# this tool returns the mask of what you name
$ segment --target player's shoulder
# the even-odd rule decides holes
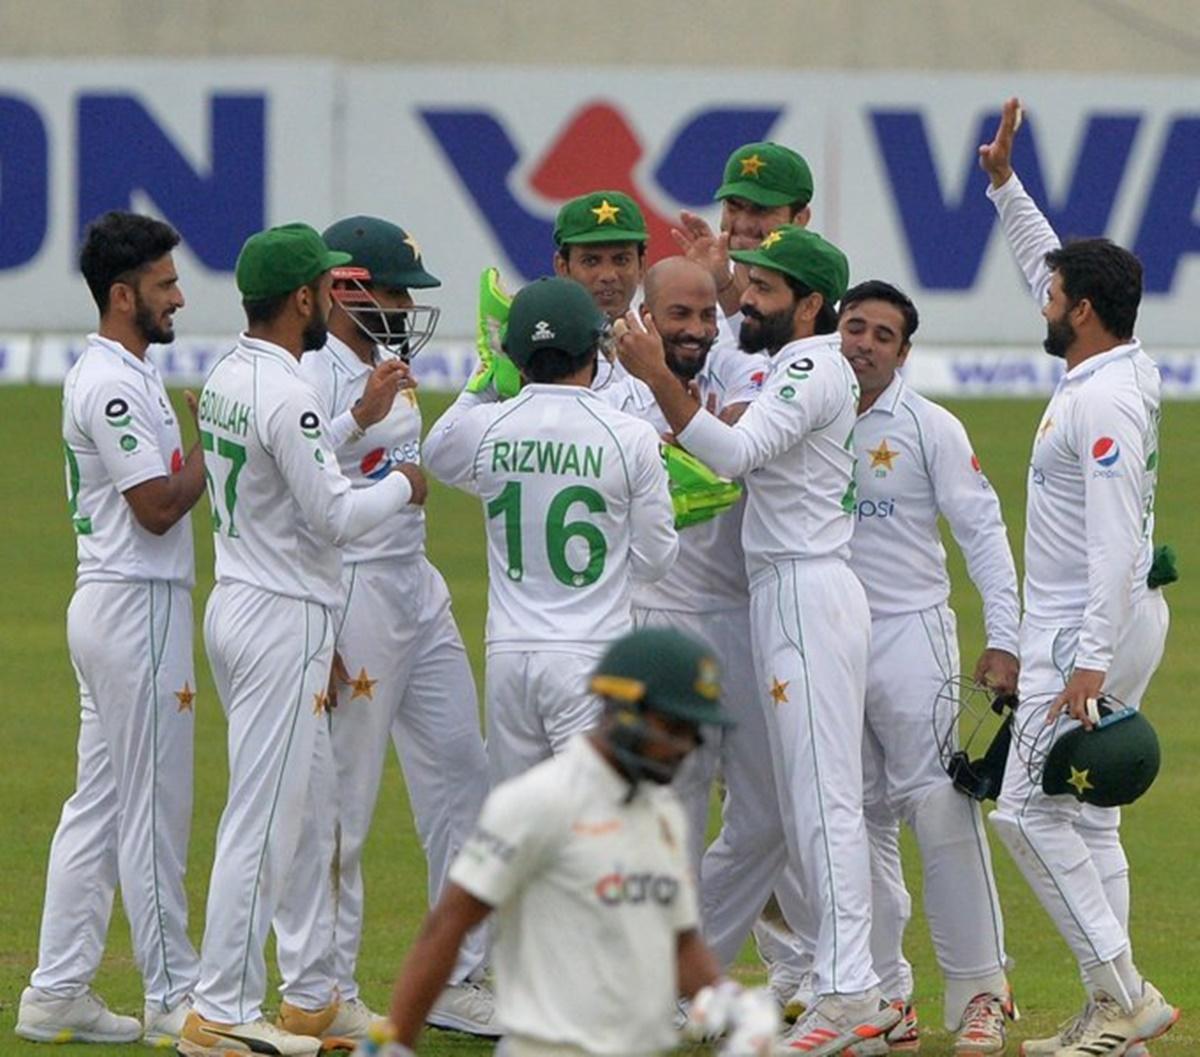
[[[1085,372],[1074,387],[1076,406],[1086,412],[1101,413],[1109,409],[1141,414],[1148,408],[1158,407],[1161,397],[1161,381],[1157,366],[1138,343],[1124,354],[1107,358],[1091,370]]]
[[[951,433],[965,432],[965,428],[959,418],[947,408],[933,400],[919,393],[906,383],[901,394],[899,403],[915,423],[924,431],[935,436]]]
[[[497,785],[488,796],[487,814],[496,819],[507,819],[551,833],[558,830],[568,832],[578,805],[579,784],[576,778],[571,752],[563,752],[537,764],[521,774]]]

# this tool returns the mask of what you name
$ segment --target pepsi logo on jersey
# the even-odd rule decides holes
[[[409,442],[390,450],[382,447],[371,450],[360,460],[360,470],[365,477],[372,480],[380,480],[387,476],[398,463],[407,462],[415,463],[419,461],[419,445],[415,442]]]
[[[1114,438],[1102,436],[1093,443],[1091,451],[1093,460],[1102,469],[1095,469],[1092,474],[1093,478],[1110,478],[1122,475],[1122,470],[1114,468],[1120,459],[1120,446]]]
[[[896,500],[892,498],[878,500],[862,499],[855,504],[856,519],[860,522],[868,518],[874,518],[885,519],[895,516],[896,510]]]

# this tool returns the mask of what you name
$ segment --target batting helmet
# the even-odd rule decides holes
[[[1014,694],[998,694],[963,677],[953,677],[942,684],[935,698],[933,713],[934,734],[941,762],[956,789],[977,800],[998,799],[1012,736],[1013,714],[1018,702]]]
[[[1157,736],[1148,719],[1137,710],[1127,707],[1113,707],[1114,701],[1100,703],[1101,720],[1090,730],[1080,726],[1057,738],[1046,755],[1041,780],[1043,791],[1050,795],[1068,794],[1083,802],[1102,807],[1112,807],[1132,803],[1148,790],[1157,776],[1160,765],[1160,750]]]

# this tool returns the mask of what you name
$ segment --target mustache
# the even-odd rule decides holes
[[[762,321],[764,317],[760,311],[750,306],[743,306],[741,310],[744,318]]]

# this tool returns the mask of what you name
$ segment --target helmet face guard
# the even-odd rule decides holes
[[[404,307],[389,308],[381,305],[372,292],[370,272],[364,268],[347,266],[331,269],[334,282],[332,297],[364,335],[375,344],[385,348],[406,363],[411,361],[433,336],[440,316],[440,309],[434,306],[416,304]]]
[[[978,801],[998,799],[1011,741],[1017,698],[1010,694],[996,694],[966,678],[954,677],[944,682],[935,698],[933,712],[933,730],[942,765],[957,790]]]

